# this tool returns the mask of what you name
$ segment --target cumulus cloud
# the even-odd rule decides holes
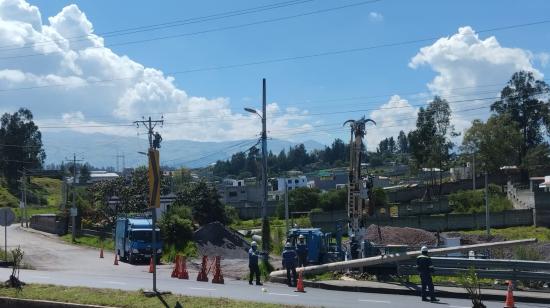
[[[7,109],[15,109],[22,105],[31,109],[40,123],[45,125],[61,122],[75,130],[86,132],[99,132],[121,135],[135,135],[135,128],[115,127],[106,127],[105,123],[128,123],[144,115],[164,113],[166,122],[162,132],[165,139],[186,139],[204,141],[232,140],[249,138],[257,134],[260,128],[258,119],[251,115],[232,112],[229,98],[224,97],[212,98],[192,96],[176,86],[174,78],[166,75],[160,70],[144,66],[125,55],[120,55],[105,47],[103,38],[95,34],[93,24],[75,4],[64,7],[57,15],[47,18],[48,23],[43,23],[40,10],[23,0],[0,0],[0,89],[11,90],[0,93]],[[269,127],[275,131],[283,131],[291,129],[307,130],[311,127],[305,121],[304,111],[293,108],[282,111],[276,103],[271,103],[268,111]],[[38,52],[42,56],[24,57]],[[14,90],[28,87],[35,90]]]
[[[370,12],[368,16],[370,21],[373,22],[380,22],[384,20],[384,18],[382,14],[378,12]]]
[[[459,28],[457,33],[449,37],[441,38],[431,45],[422,48],[408,63],[413,70],[426,65],[438,74],[428,83],[428,87],[433,94],[439,95],[451,101],[468,100],[482,97],[497,96],[504,85],[515,72],[522,70],[531,71],[538,78],[543,78],[542,73],[533,66],[533,56],[531,52],[520,48],[503,47],[494,36],[482,39],[470,26]],[[472,119],[488,116],[488,111],[469,116],[454,116],[453,122],[459,131],[469,126]],[[487,106],[491,103],[490,99],[484,101],[450,104],[453,111],[466,109],[464,107]],[[490,87],[486,85],[497,85]]]
[[[371,112],[369,117],[377,122],[377,126],[367,130],[367,142],[369,151],[373,151],[381,140],[387,137],[392,137],[396,138],[401,130],[407,132],[415,128],[416,120],[418,109],[412,106],[407,100],[402,98],[398,95],[395,95],[390,98],[388,102],[384,104],[378,109]]]

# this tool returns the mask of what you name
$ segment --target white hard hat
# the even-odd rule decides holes
[[[421,252],[428,252],[428,247],[426,246],[422,246],[421,248]]]
[[[256,241],[252,241],[251,244],[251,246],[256,247],[257,245]]]
[[[299,236],[299,239],[304,239],[304,237],[301,233]]]
[[[290,242],[286,242],[285,244],[285,248],[291,248],[291,243]]]

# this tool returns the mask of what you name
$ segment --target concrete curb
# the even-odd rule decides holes
[[[359,286],[339,285],[323,282],[319,282],[304,280],[304,287],[315,288],[328,290],[352,292],[358,292],[371,293],[420,296],[420,288],[416,285],[412,284],[408,285],[393,285],[390,287],[368,286],[369,285]],[[533,294],[525,295],[526,292],[521,292],[521,294],[515,291],[514,296],[515,301],[527,303],[538,303],[547,304],[549,301],[550,295],[545,296],[534,296],[539,292],[529,292]],[[438,289],[436,285],[436,297],[449,298],[469,299],[467,292],[459,292],[442,289]],[[502,289],[502,294],[491,293],[491,291],[501,291],[499,290],[482,290],[483,300],[492,301],[505,301],[506,295],[506,291]],[[278,277],[270,277],[270,282],[286,284],[286,278]]]
[[[41,300],[25,299],[6,297],[0,297],[0,307],[27,308],[54,308],[58,307],[65,308],[116,308],[114,307],[106,306],[90,305],[71,303],[60,302]]]

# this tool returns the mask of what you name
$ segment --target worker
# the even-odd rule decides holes
[[[305,242],[305,238],[301,233],[298,238],[299,240],[296,246],[296,250],[298,257],[298,267],[303,267],[307,266],[307,262],[308,250],[307,246]]]
[[[428,254],[428,249],[425,245],[421,249],[421,255],[418,256],[416,261],[417,263],[417,269],[419,273],[421,280],[421,293],[422,301],[427,301],[436,302],[440,301],[435,297],[434,291],[434,287],[432,279],[432,274],[434,270],[431,259]],[[430,291],[426,295],[426,287]],[[429,301],[427,295],[431,296]]]
[[[285,245],[284,250],[282,254],[282,266],[286,269],[287,277],[287,282],[288,286],[296,286],[297,281],[296,264],[296,259],[297,255],[291,243],[287,242]],[[291,283],[291,271],[292,273],[292,278],[293,278]]]
[[[251,247],[248,252],[249,256],[249,267],[250,273],[249,280],[249,284],[252,285],[253,280],[255,274],[256,280],[256,285],[262,285],[262,284],[260,280],[260,271],[258,261],[259,257],[261,253],[257,250],[257,243],[254,241],[251,242]]]

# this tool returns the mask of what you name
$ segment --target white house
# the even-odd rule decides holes
[[[301,176],[297,176],[282,178],[277,178],[277,191],[281,191],[284,192],[285,190],[285,182],[289,190],[292,190],[301,187],[309,187],[307,177],[303,175],[299,175]]]

